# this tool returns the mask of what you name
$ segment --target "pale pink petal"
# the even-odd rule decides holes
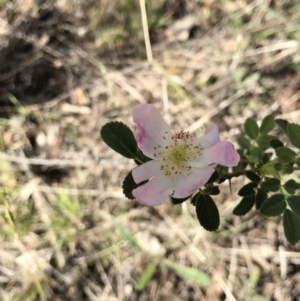
[[[220,141],[220,139],[218,129],[216,125],[215,124],[211,124],[206,128],[205,133],[205,135],[201,137],[197,138],[197,142],[200,143],[200,147],[204,149],[206,148],[210,148],[211,147]]]
[[[172,196],[175,198],[184,198],[189,196],[195,192],[195,191],[201,187],[206,184],[206,183],[209,179],[214,171],[215,170],[211,167],[209,166],[202,168],[192,168],[191,173],[190,175],[186,176],[183,175],[177,178],[177,184],[175,190]]]
[[[139,147],[145,155],[149,156],[150,154],[152,159],[155,152],[154,147],[161,146],[163,147],[170,143],[172,134],[170,129],[160,113],[157,108],[150,104],[140,104],[135,106],[133,110],[133,118],[134,122],[138,125],[136,136],[137,142]]]
[[[189,162],[191,166],[200,168],[214,163],[222,165],[228,167],[232,167],[237,165],[240,159],[240,157],[236,150],[234,148],[233,144],[227,141],[221,141],[212,147],[207,149],[201,150],[201,154],[199,160],[195,161]]]
[[[142,185],[132,191],[132,195],[137,199],[143,203],[149,206],[155,206],[160,205],[167,199],[169,195],[171,195],[173,191],[171,179],[163,175],[160,175],[156,176],[151,180],[145,184]]]
[[[135,167],[132,171],[132,175],[134,180],[137,184],[161,173],[160,167],[161,165],[161,161],[151,160],[139,166]]]

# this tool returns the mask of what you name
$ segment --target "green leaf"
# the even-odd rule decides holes
[[[241,136],[237,138],[237,142],[242,149],[249,149],[251,146],[251,142],[246,137],[242,136]]]
[[[161,260],[160,259],[156,259],[148,265],[144,272],[143,272],[141,276],[137,281],[135,288],[137,291],[141,291],[144,290],[148,283],[152,278],[157,270],[158,267]]]
[[[286,208],[286,203],[284,199],[284,195],[280,194],[275,194],[271,196],[271,197],[264,201],[260,209],[260,213],[264,215],[269,217],[274,216],[281,215],[279,214],[283,213]]]
[[[209,194],[212,195],[218,195],[220,192],[220,190],[218,186],[213,186],[212,185],[211,190]]]
[[[259,129],[257,124],[255,120],[256,119],[251,118],[247,118],[244,125],[244,130],[247,135],[252,139],[256,139],[259,133]]]
[[[248,213],[252,208],[255,202],[255,195],[250,195],[252,196],[243,197],[239,204],[234,208],[233,213],[235,215],[242,216]]]
[[[274,164],[274,168],[276,171],[280,171],[281,170],[283,166],[281,162],[277,162]]]
[[[136,249],[141,252],[143,252],[145,251],[143,247],[142,247],[134,236],[133,234],[125,225],[115,222],[113,225],[118,231],[122,239],[126,240],[129,244],[132,247]]]
[[[295,213],[294,213],[288,209],[284,211],[283,218],[283,222],[284,232],[287,239],[290,244],[295,245],[300,239],[300,220]]]
[[[252,163],[259,163],[261,156],[261,150],[257,147],[253,147],[249,150],[249,154],[245,155],[245,156],[251,164]]]
[[[287,198],[287,200],[288,204],[293,212],[300,218],[300,196],[296,195],[292,196],[291,196]]]
[[[100,132],[102,138],[105,143],[114,150],[123,156],[127,158],[133,159],[137,157],[138,153],[138,147],[134,135],[128,126],[127,126],[121,122],[109,122],[103,126]]]
[[[277,155],[281,162],[285,164],[293,162],[295,160],[296,154],[294,151],[286,147],[279,147],[275,149],[276,155]]]
[[[285,146],[284,145],[281,141],[277,139],[274,139],[270,141],[270,144],[272,148],[277,149],[279,147]]]
[[[275,160],[270,161],[266,163],[261,166],[260,171],[261,174],[267,176],[265,175],[270,175],[276,178],[280,178],[280,176],[277,169],[276,170],[275,165],[277,168],[280,164],[281,165],[283,164],[279,162],[278,163],[279,159],[275,159]]]
[[[274,140],[275,136],[269,135],[263,135],[259,136],[256,140],[256,141],[259,147],[263,149],[267,149],[267,148],[271,147],[270,141]]]
[[[218,171],[215,170],[208,181],[207,182],[206,184],[211,184],[219,179],[220,175]]]
[[[165,264],[172,269],[181,276],[187,279],[194,281],[200,285],[205,287],[210,285],[211,283],[211,279],[208,274],[205,273],[197,269],[181,265],[176,263],[169,260],[164,260]]]
[[[275,122],[278,126],[282,128],[285,132],[287,132],[287,128],[288,122],[287,120],[280,119],[276,119]]]
[[[263,120],[259,130],[262,135],[265,135],[269,133],[275,126],[275,120],[274,115],[267,115]]]
[[[208,231],[215,231],[218,229],[220,222],[219,212],[217,207],[213,200],[209,195],[205,194],[198,193],[195,197],[196,197],[195,202],[196,200],[196,211],[197,217],[202,227],[206,229]]]
[[[260,208],[264,201],[268,198],[268,194],[267,193],[264,189],[260,188],[257,189],[257,190],[255,202],[256,206],[256,209],[260,209]]]
[[[287,164],[283,166],[283,172],[286,174],[292,174],[294,170],[293,166],[291,164]]]
[[[258,187],[256,182],[250,182],[245,185],[238,191],[238,195],[243,197],[244,196],[250,196],[255,194],[255,192],[254,188]]]
[[[278,190],[280,186],[280,180],[279,180],[275,178],[267,178],[261,183],[261,187],[269,191],[275,192],[278,191]]]
[[[299,149],[300,149],[300,125],[296,124],[291,124],[289,123],[287,127],[287,134],[291,143],[296,147]]]
[[[298,168],[299,167],[300,169],[300,157],[298,158],[297,158],[295,162]]]
[[[135,183],[133,179],[132,174],[130,171],[125,178],[122,184],[122,187],[124,195],[129,199],[131,199],[133,200],[134,198],[132,194],[132,190],[138,187],[139,185]]]
[[[285,183],[283,186],[284,188],[288,193],[293,195],[295,193],[296,187],[296,182],[292,179],[291,179],[286,182]]]
[[[245,173],[246,177],[253,182],[260,182],[261,180],[260,176],[255,173],[255,172],[248,170]]]

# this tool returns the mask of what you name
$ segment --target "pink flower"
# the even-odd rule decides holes
[[[192,134],[182,131],[176,134],[172,134],[171,130],[161,115],[157,108],[149,104],[140,104],[134,107],[133,114],[133,119],[137,126],[136,137],[138,145],[142,153],[153,160],[147,162],[133,169],[132,174],[134,181],[138,184],[146,180],[150,180],[132,191],[133,196],[144,204],[151,206],[161,205],[169,196],[176,198],[184,198],[189,196],[206,183],[209,179],[214,171],[214,167],[210,166],[214,163],[229,167],[236,166],[241,158],[230,141],[220,141],[217,125],[213,124],[207,127],[204,136],[197,138]]]

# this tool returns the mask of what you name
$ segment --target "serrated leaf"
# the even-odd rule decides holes
[[[157,270],[159,264],[161,260],[160,259],[156,259],[147,266],[145,270],[137,281],[135,288],[137,291],[141,291],[144,290],[147,285],[154,275]]]
[[[291,124],[289,123],[287,127],[287,134],[291,143],[296,147],[299,149],[300,149],[300,125],[296,124]]]
[[[276,155],[277,155],[281,162],[285,164],[293,162],[295,160],[296,154],[294,151],[286,147],[279,147],[275,149]]]
[[[181,276],[187,279],[194,281],[199,284],[206,287],[207,286],[211,284],[211,279],[208,274],[205,273],[197,269],[181,265],[171,261],[165,259],[164,263],[169,267],[172,269]]]
[[[103,126],[100,132],[102,138],[105,143],[111,148],[123,156],[127,158],[134,159],[137,157],[138,151],[138,147],[134,135],[128,126],[127,126],[121,122],[109,122]]]
[[[290,244],[295,245],[300,239],[300,220],[295,213],[294,213],[288,209],[284,211],[283,218],[283,222],[284,232],[287,239]]]
[[[288,193],[290,194],[294,194],[296,189],[296,182],[292,179],[291,179],[286,182],[285,183],[283,186]]]
[[[251,146],[251,142],[246,137],[242,136],[241,136],[237,138],[237,142],[242,149],[249,149]]]
[[[233,213],[235,215],[242,216],[248,213],[252,208],[255,202],[255,195],[250,195],[252,196],[244,197],[243,197],[239,204],[234,208]]]
[[[275,178],[267,178],[261,183],[261,187],[269,191],[275,192],[278,191],[278,190],[280,186],[280,180],[279,180]]]
[[[255,192],[254,188],[258,187],[256,182],[250,182],[245,185],[238,191],[238,195],[243,197],[244,196],[250,196],[255,194]]]
[[[264,201],[260,209],[260,213],[263,215],[270,217],[272,216],[276,216],[282,214],[286,208],[286,203],[284,199],[284,195],[280,194],[275,194],[271,196],[271,197]]]
[[[287,132],[287,128],[288,122],[287,120],[279,119],[275,119],[275,123],[280,127],[286,132]]]
[[[263,120],[259,130],[262,135],[265,135],[269,133],[275,126],[275,120],[274,115],[267,115]]]
[[[293,212],[300,218],[300,196],[296,195],[292,196],[291,196],[287,198],[287,200],[288,204]]]
[[[285,146],[284,145],[281,141],[277,139],[274,139],[270,141],[270,144],[272,148],[277,149],[279,147]]]
[[[248,170],[245,173],[246,177],[253,182],[260,182],[261,179],[259,175],[258,176],[255,172]]]
[[[129,199],[134,199],[133,195],[132,194],[132,190],[138,187],[138,185],[134,182],[131,171],[129,172],[125,178],[122,184],[122,187],[124,195]]]
[[[268,194],[267,193],[264,189],[260,188],[258,188],[257,191],[255,198],[256,209],[260,209],[260,208],[264,201],[268,198]]]
[[[259,129],[257,124],[255,120],[256,119],[251,118],[247,118],[244,125],[244,130],[247,135],[252,139],[256,139],[259,133]]]
[[[256,140],[258,146],[263,149],[266,149],[271,147],[270,141],[274,140],[275,136],[269,135],[260,135]]]
[[[209,195],[200,193],[195,196],[196,198],[196,214],[201,226],[208,231],[215,231],[218,229],[220,222],[219,212],[217,207],[212,198]]]

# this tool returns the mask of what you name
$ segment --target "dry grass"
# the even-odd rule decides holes
[[[269,112],[295,121],[299,121],[299,6],[292,1],[198,1],[152,0],[147,8],[148,17],[155,16],[150,25],[150,33],[153,62],[146,59],[139,5],[135,6],[133,16],[128,14],[129,6],[122,0],[104,1],[99,8],[94,1],[58,1],[54,6],[51,1],[15,0],[0,4],[0,157],[0,300],[75,300],[185,300],[296,300],[300,297],[299,246],[292,247],[285,242],[280,219],[266,219],[252,213],[243,218],[233,217],[231,213],[238,200],[235,192],[244,179],[234,179],[232,196],[227,183],[222,184],[222,194],[216,197],[222,216],[220,229],[215,233],[208,233],[198,225],[193,206],[189,204],[174,206],[169,202],[159,208],[150,208],[124,198],[121,188],[122,180],[135,164],[122,158],[106,147],[99,137],[99,129],[107,122],[113,120],[123,121],[133,128],[131,114],[133,105],[148,101],[158,106],[174,128],[201,132],[203,126],[211,120],[219,125],[222,138],[234,141],[246,117],[253,116],[259,120]],[[190,274],[181,267],[190,267],[205,274]],[[183,24],[180,20],[191,13],[195,16]],[[147,279],[152,268],[153,278]]]

